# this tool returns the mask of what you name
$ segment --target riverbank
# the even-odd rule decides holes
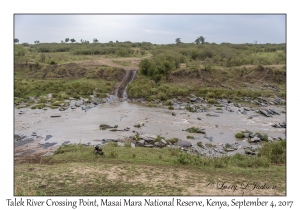
[[[112,143],[103,147],[104,155],[94,154],[93,147],[81,145],[68,145],[60,147],[52,157],[41,157],[36,162],[19,164],[15,164],[15,195],[43,195],[47,196],[58,195],[65,195],[69,196],[76,195],[86,195],[90,196],[97,195],[123,196],[158,195],[243,195],[285,195],[286,166],[273,164],[271,160],[263,156],[257,158],[236,155],[232,157],[214,158],[206,158],[187,154],[180,151],[168,148],[161,149],[155,148],[150,149],[139,147],[135,148],[125,147],[120,147]]]

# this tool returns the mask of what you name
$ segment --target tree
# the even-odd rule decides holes
[[[41,41],[37,40],[33,42],[36,44],[39,44],[40,42]]]
[[[19,43],[19,39],[15,38],[14,41],[14,43]]]
[[[73,43],[76,42],[76,41],[73,37],[70,41]]]
[[[178,46],[181,42],[181,38],[176,38],[175,41]]]
[[[98,41],[95,37],[93,40],[93,43],[98,43]]]
[[[89,43],[89,41],[81,39],[80,42],[83,43]]]
[[[205,40],[205,37],[201,36],[199,36],[195,41],[196,44],[200,44],[198,43],[204,44]]]
[[[66,37],[65,42],[68,43],[70,39],[68,37],[67,39]]]
[[[199,40],[201,43],[203,45],[205,41],[205,37],[201,36],[200,35]]]

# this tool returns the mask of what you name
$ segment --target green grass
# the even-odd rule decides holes
[[[119,65],[126,66],[130,66],[131,64],[131,62],[129,61],[123,61],[117,60],[113,60],[113,62]]]
[[[38,97],[40,96],[44,96],[49,93],[53,93],[53,98],[60,100],[64,99],[68,99],[69,97],[73,97],[78,98],[79,96],[86,97],[90,96],[95,90],[97,97],[103,97],[107,95],[105,94],[111,92],[116,81],[112,82],[108,82],[104,80],[96,79],[90,79],[81,78],[77,79],[62,79],[40,80],[34,80],[34,81],[27,79],[19,79],[15,80],[15,96],[19,97],[15,103],[17,103],[22,100],[26,100],[30,96]]]
[[[193,127],[187,129],[184,131],[186,131],[190,133],[205,133],[205,131],[199,128]]]
[[[70,144],[72,145],[63,146],[56,150],[54,155],[49,157],[44,157],[39,160],[39,164],[19,164],[15,165],[15,195],[110,195],[188,195],[187,187],[200,182],[204,184],[208,181],[215,182],[222,180],[232,182],[231,176],[235,177],[234,181],[237,183],[247,180],[249,182],[255,182],[262,179],[269,184],[278,186],[278,193],[282,193],[285,189],[285,166],[280,166],[274,165],[274,156],[265,156],[271,152],[283,158],[281,149],[286,145],[282,142],[277,143],[266,143],[262,149],[260,155],[252,157],[239,154],[232,156],[224,156],[220,158],[214,158],[202,157],[182,152],[177,149],[161,148],[163,149],[155,148],[150,149],[139,147],[135,148],[127,147],[118,147],[117,143],[110,143],[102,147],[104,154],[103,156],[93,154],[93,147],[89,146]],[[163,177],[167,177],[178,181],[165,182]],[[132,177],[135,177],[134,182]]]

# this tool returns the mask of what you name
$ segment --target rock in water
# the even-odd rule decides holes
[[[256,143],[261,141],[262,140],[258,137],[256,136],[249,141],[252,143]]]
[[[190,142],[182,140],[179,140],[177,143],[178,146],[183,147],[191,147],[192,145]]]
[[[138,137],[141,138],[146,141],[151,141],[156,139],[157,137],[157,135],[151,134],[143,134]]]
[[[273,117],[265,111],[263,110],[259,110],[259,112],[268,117]]]

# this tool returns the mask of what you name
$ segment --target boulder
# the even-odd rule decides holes
[[[225,151],[228,152],[234,151],[234,149],[232,148],[224,148]]]
[[[138,140],[140,141],[136,142],[136,146],[142,147],[143,145],[144,147],[145,141],[143,140]]]
[[[250,155],[255,155],[256,153],[250,150],[244,150],[245,154]]]
[[[31,101],[35,101],[35,98],[33,97],[29,97],[30,102]]]
[[[62,146],[67,145],[71,144],[70,143],[70,141],[66,141],[62,143]]]
[[[138,137],[141,138],[146,141],[151,141],[156,139],[157,137],[157,135],[151,134],[142,134]]]
[[[249,141],[252,143],[256,143],[261,141],[262,140],[258,137],[256,136]]]
[[[51,156],[55,153],[53,152],[49,151],[45,154],[41,156]]]
[[[83,105],[83,101],[81,100],[77,101],[75,103],[76,108],[77,107],[81,107],[79,106]]]
[[[163,138],[161,141],[162,144],[166,145],[167,143]]]
[[[177,143],[178,146],[183,147],[191,147],[192,145],[190,142],[182,140],[179,140]]]
[[[144,147],[151,148],[153,148],[155,146],[151,144],[147,144],[145,145],[144,146]]]
[[[197,98],[190,98],[190,102],[196,102],[197,100]]]

